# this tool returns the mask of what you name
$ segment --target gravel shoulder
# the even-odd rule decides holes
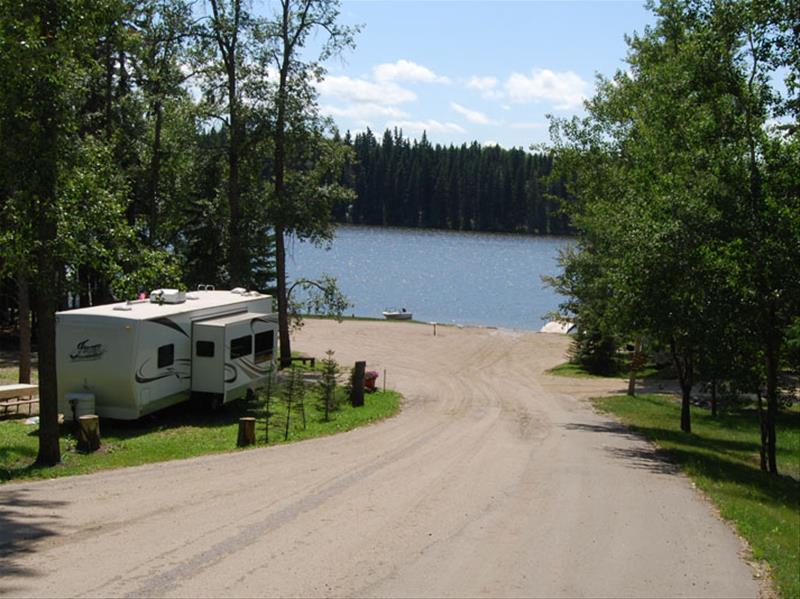
[[[287,445],[49,481],[4,485],[0,490],[0,594],[19,596],[509,596],[756,597],[759,591],[739,540],[681,475],[646,443],[591,409],[585,397],[625,389],[625,382],[546,376],[543,371],[565,360],[566,337],[495,329],[439,327],[435,338],[431,326],[361,321],[308,320],[295,340],[295,348],[318,356],[331,348],[342,365],[363,358],[407,398],[400,416],[344,434]]]

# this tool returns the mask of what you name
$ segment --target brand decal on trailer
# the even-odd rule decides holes
[[[105,352],[105,347],[100,343],[89,345],[89,339],[85,339],[77,344],[75,353],[70,354],[70,359],[73,361],[82,361],[99,360]]]

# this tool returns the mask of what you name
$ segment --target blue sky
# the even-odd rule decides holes
[[[624,34],[643,30],[653,19],[640,2],[604,1],[580,2],[484,1],[343,1],[341,22],[364,25],[356,40],[357,48],[329,61],[327,78],[319,85],[321,110],[333,118],[341,130],[361,131],[367,126],[381,134],[386,127],[401,127],[407,137],[419,137],[424,129],[433,143],[459,143],[473,141],[525,147],[548,140],[546,113],[565,116],[581,112],[581,99],[593,93],[595,73],[609,75],[622,66],[626,50]]]

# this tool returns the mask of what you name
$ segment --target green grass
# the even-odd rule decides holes
[[[588,372],[583,366],[570,362],[565,362],[546,371],[547,374],[557,376],[577,378],[595,378],[599,379],[604,378],[610,378]]]
[[[550,369],[546,373],[550,375],[577,378],[595,378],[599,379],[614,378],[627,380],[629,375],[628,365],[623,365],[619,371],[609,375],[601,375],[592,373],[585,369],[582,365],[567,361]],[[658,369],[653,363],[647,363],[637,374],[637,379],[666,379],[673,378],[670,367]]]
[[[257,417],[257,442],[262,448],[265,444],[264,399],[260,397],[251,401],[239,400],[226,405],[221,411],[213,413],[189,402],[177,405],[134,422],[101,420],[102,448],[94,454],[85,454],[75,451],[71,423],[66,423],[61,429],[62,464],[44,468],[33,465],[38,447],[37,426],[25,425],[22,419],[0,421],[0,481],[36,478],[48,478],[81,474],[110,469],[236,450],[238,419],[245,416]],[[289,442],[342,432],[392,416],[398,412],[401,398],[397,392],[388,391],[365,394],[365,407],[355,408],[342,401],[342,408],[333,413],[331,422],[324,422],[310,398],[306,400],[307,426],[303,431],[299,413],[292,413]],[[273,404],[272,411],[280,413],[271,419],[270,444],[283,443],[284,419],[280,404]]]
[[[706,409],[692,408],[692,434],[685,434],[679,430],[680,404],[669,396],[643,395],[635,398],[620,396],[594,399],[594,403],[600,410],[613,414],[633,430],[651,440],[668,452],[671,457],[713,501],[718,507],[722,516],[733,523],[740,534],[748,540],[756,558],[768,564],[780,595],[787,598],[800,597],[800,411],[797,407],[779,413],[777,461],[781,476],[772,476],[760,471],[759,464],[760,435],[757,414],[753,409],[746,409],[712,418]]]
[[[18,383],[19,377],[19,370],[17,366],[0,367],[0,385],[14,384]],[[34,385],[38,382],[38,372],[36,368],[33,368],[31,372],[31,380]]]

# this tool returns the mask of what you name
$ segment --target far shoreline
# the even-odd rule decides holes
[[[380,225],[361,223],[355,223],[333,222],[334,230],[339,228],[364,229],[373,229],[403,232],[407,232],[434,233],[438,234],[447,233],[469,235],[482,235],[535,238],[550,239],[577,240],[577,236],[573,234],[567,234],[539,233],[523,231],[503,231],[481,230],[455,229],[428,227],[415,227],[399,225]]]
[[[464,329],[476,329],[504,331],[519,333],[554,334],[552,333],[544,333],[539,329],[529,329],[501,326],[503,325],[494,325],[474,324],[416,320],[417,319],[401,320],[393,320],[379,317],[355,315],[344,315],[339,319],[335,316],[314,314],[304,314],[300,316],[304,319],[319,320],[338,320],[342,322],[351,321],[376,322],[382,323],[424,325],[429,326],[435,325],[437,326]]]

